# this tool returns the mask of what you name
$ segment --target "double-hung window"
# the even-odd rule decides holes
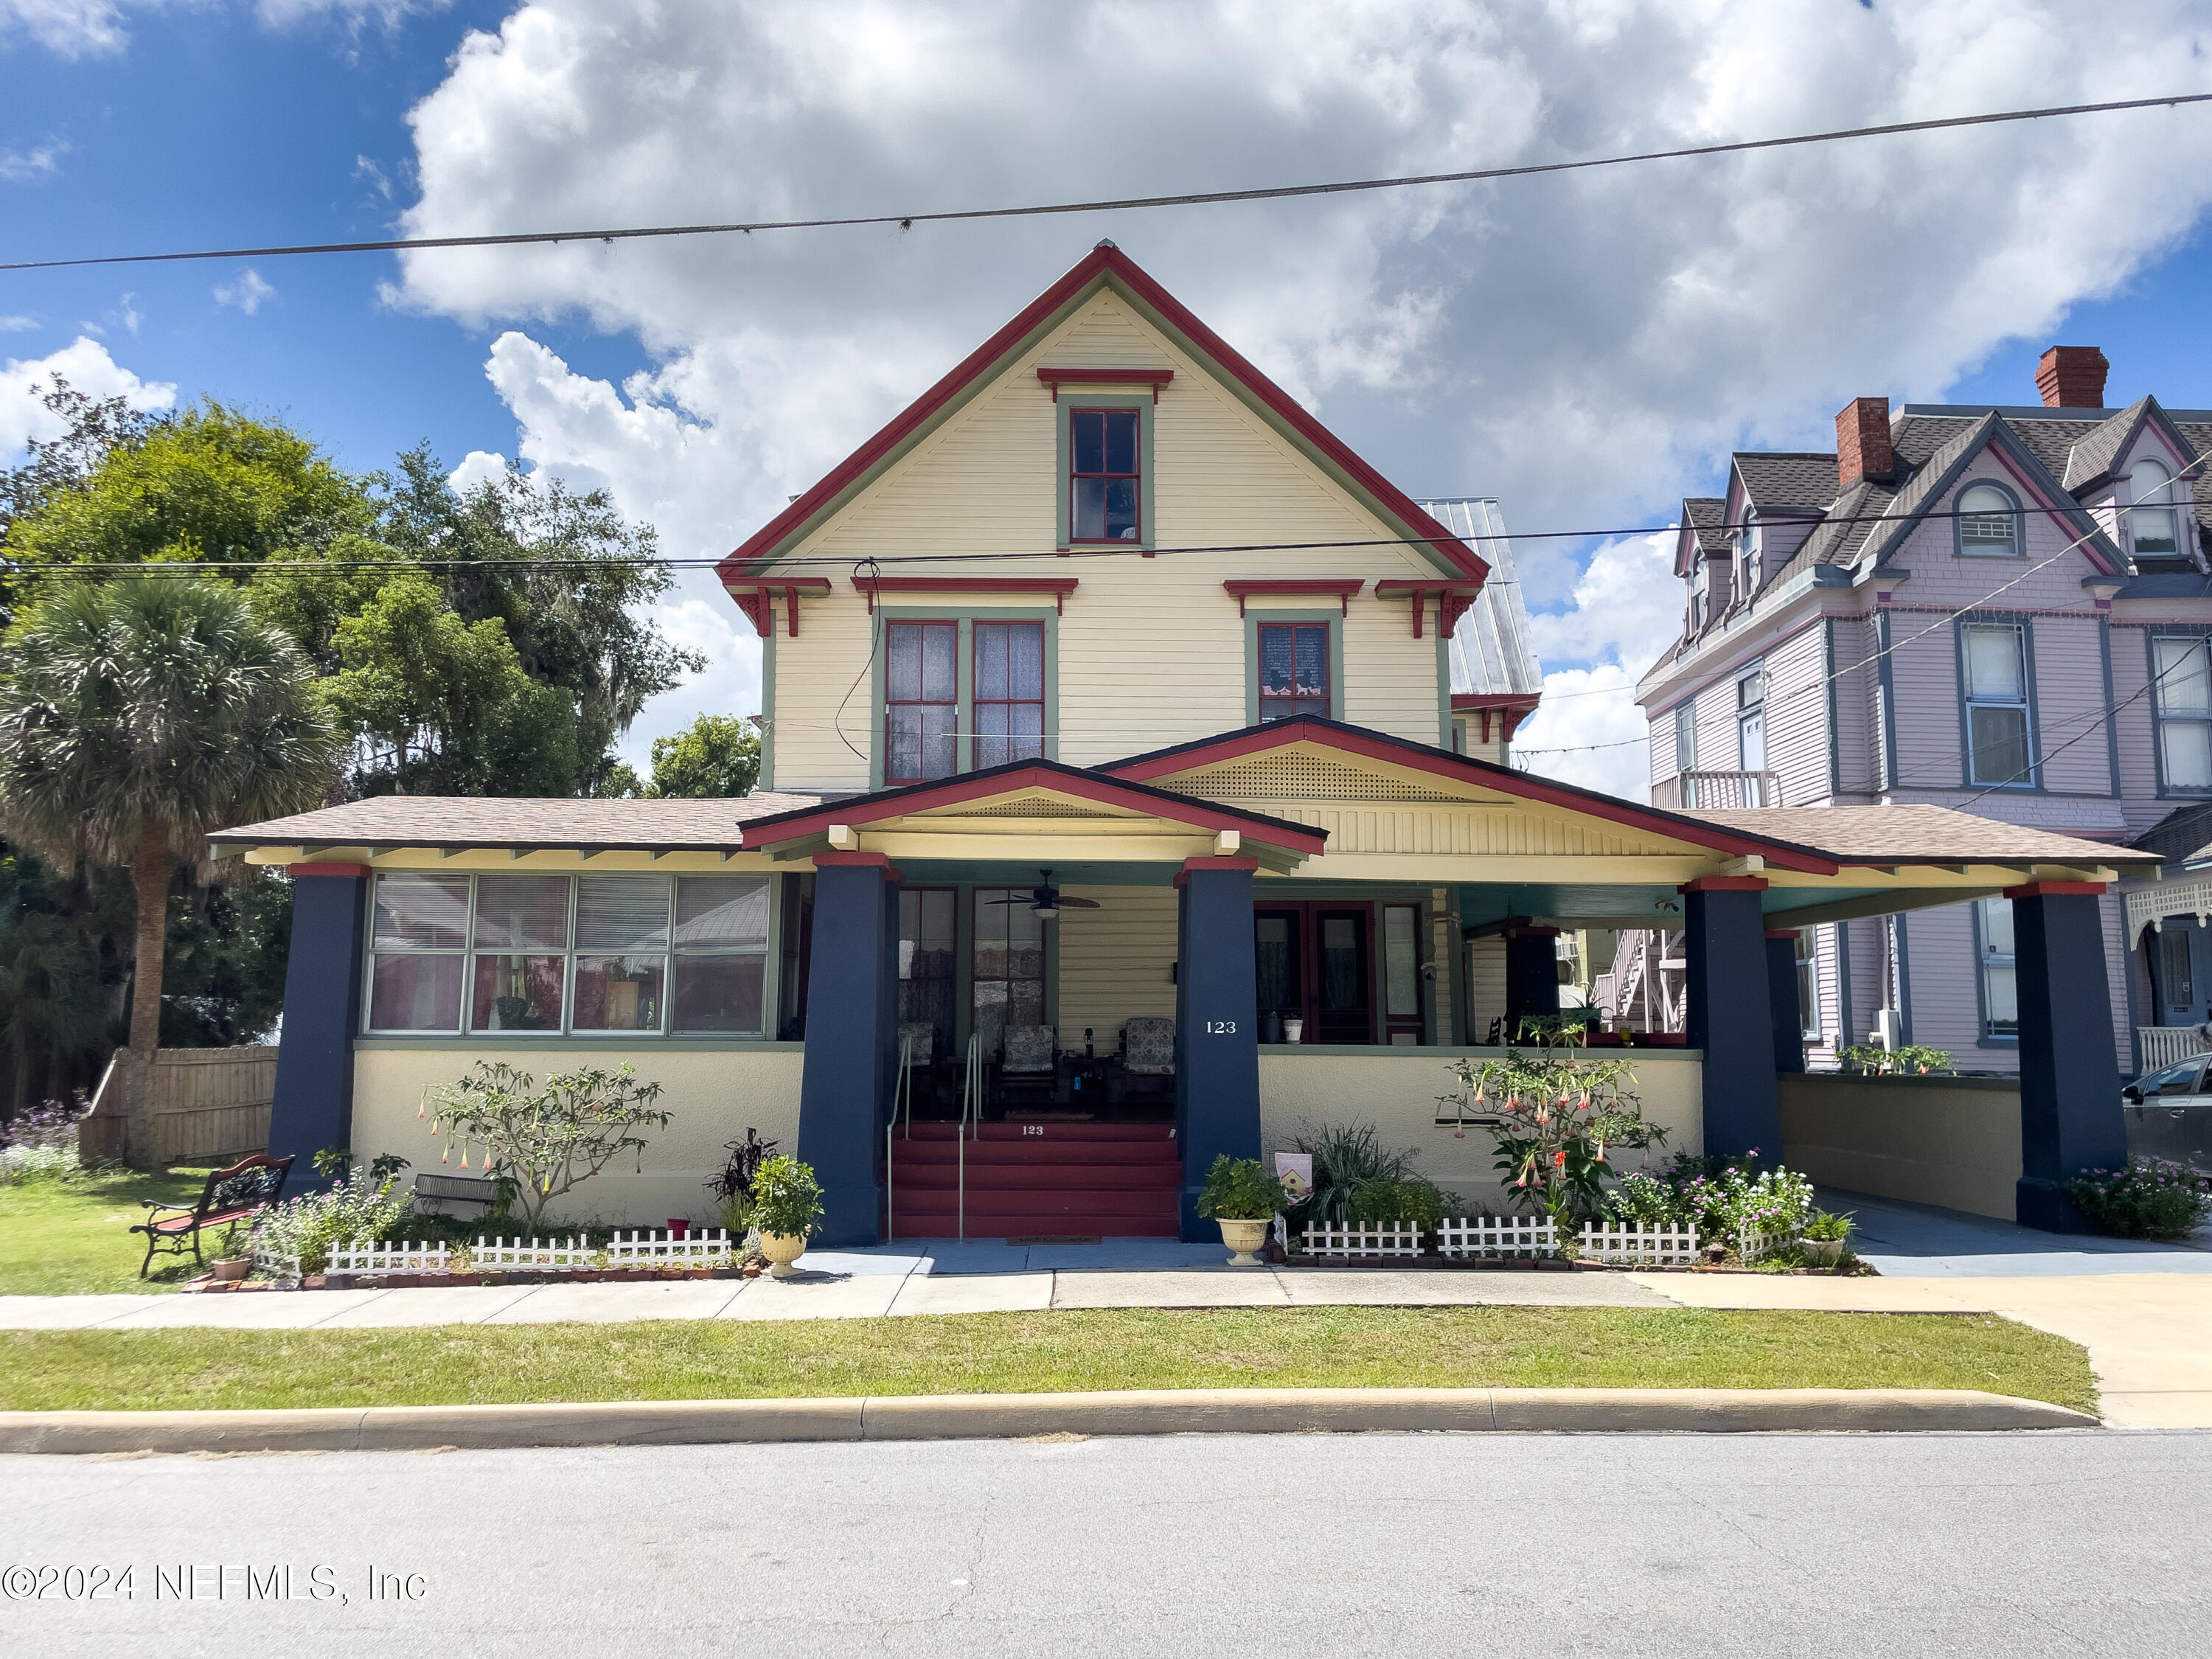
[[[973,624],[975,764],[978,769],[1042,757],[1045,706],[1044,681],[1044,629],[1042,623],[978,623]]]
[[[2156,459],[2146,458],[2136,462],[2130,472],[2130,532],[2134,551],[2138,556],[2170,557],[2181,551],[2171,470]]]
[[[2002,897],[1990,897],[1975,901],[1975,929],[1980,984],[1983,1036],[1993,1037],[2017,1037],[2019,1030],[2014,956],[2014,921],[2011,901]]]
[[[1328,718],[1331,709],[1331,692],[1328,628],[1325,623],[1261,623],[1258,628],[1258,711],[1260,724],[1308,714]]]
[[[1135,409],[1075,409],[1068,411],[1070,536],[1073,542],[1137,541],[1141,536],[1139,451],[1140,416]]]
[[[1711,578],[1708,560],[1700,552],[1695,556],[1689,580],[1689,627],[1692,633],[1703,628],[1706,618],[1710,597]]]
[[[1805,1041],[1818,1042],[1823,1035],[1821,1018],[1816,941],[1813,929],[1804,929],[1796,935],[1796,957],[1801,1035]]]
[[[698,1032],[755,1036],[763,1030],[770,910],[769,884],[762,877],[502,874],[459,875],[391,872],[375,877],[366,1029],[374,1032],[516,1034]]]
[[[1766,750],[1765,735],[1764,676],[1762,669],[1754,669],[1737,678],[1736,688],[1740,769],[1747,773],[1766,770]]]
[[[2003,489],[1990,484],[1978,484],[1963,490],[1957,500],[1958,546],[1962,556],[2011,556],[2021,551],[2019,519],[2014,501]]]
[[[1985,785],[2026,785],[2033,783],[2024,631],[2017,623],[1975,623],[1962,627],[1968,783]]]
[[[2208,641],[2203,637],[2153,637],[2151,643],[2160,775],[2164,787],[2170,792],[2212,792],[2212,660],[2208,660]]]
[[[957,666],[959,626],[954,623],[886,623],[884,786],[889,787],[949,778],[957,771],[958,694]]]
[[[1696,708],[1693,699],[1678,705],[1674,712],[1674,769],[1677,775],[1690,773],[1697,769]]]
[[[1735,585],[1738,601],[1747,604],[1755,593],[1760,581],[1761,532],[1754,514],[1748,512],[1738,535],[1736,580]]]

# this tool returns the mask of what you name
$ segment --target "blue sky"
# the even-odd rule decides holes
[[[164,386],[287,416],[361,471],[423,439],[451,465],[482,451],[606,485],[679,555],[726,549],[1103,235],[1109,234],[1408,489],[1495,494],[1518,529],[1664,522],[1680,495],[1710,491],[1738,444],[1829,447],[1832,410],[1855,395],[2032,402],[2034,358],[2056,338],[2106,348],[2113,397],[2212,406],[2212,337],[2196,316],[2212,272],[2212,113],[2201,109],[1944,135],[1468,190],[973,228],[485,253],[283,259],[0,275],[0,450],[26,430],[26,386],[57,354],[118,386]],[[2115,12],[2028,0],[1841,9],[1818,0],[1625,0],[1607,7],[1273,5],[781,3],[781,0],[534,0],[506,5],[378,0],[0,0],[0,247],[14,258],[353,237],[986,204],[1480,166],[2037,104],[2212,88],[2201,6],[2153,0]],[[1668,637],[1678,601],[1653,544],[1523,547],[1546,669],[1560,696],[1523,733],[1548,770],[1634,793],[1642,761],[1619,741],[1641,730],[1626,688]],[[690,577],[667,609],[670,629],[714,659],[707,676],[647,709],[629,750],[705,709],[757,707],[757,647],[725,597]]]

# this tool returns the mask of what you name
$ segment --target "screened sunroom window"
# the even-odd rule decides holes
[[[2002,785],[2032,781],[2024,637],[2017,624],[1977,624],[1963,629],[1968,751],[1967,777],[1972,783]]]
[[[2212,661],[2208,661],[2208,642],[2202,637],[2154,637],[2152,647],[2160,769],[2166,788],[2179,791],[2212,791]]]
[[[367,1020],[368,1031],[483,1035],[702,1032],[756,1035],[762,1031],[770,913],[769,884],[762,877],[485,874],[379,873],[374,883]]]

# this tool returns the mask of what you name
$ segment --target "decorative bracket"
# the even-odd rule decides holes
[[[763,640],[769,637],[773,629],[772,599],[780,594],[785,601],[788,637],[799,635],[799,596],[826,597],[832,589],[827,578],[811,577],[727,584],[727,590]]]
[[[1425,599],[1432,593],[1437,598],[1440,630],[1448,638],[1458,622],[1479,595],[1481,584],[1460,580],[1388,580],[1376,582],[1376,595],[1380,600],[1409,597],[1412,601],[1412,635],[1416,640],[1424,636]]]

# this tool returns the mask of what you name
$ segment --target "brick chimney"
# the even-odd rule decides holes
[[[1887,481],[1895,471],[1887,398],[1857,398],[1837,415],[1836,424],[1839,494],[1867,477]]]
[[[2054,346],[2045,351],[2039,362],[2035,381],[2046,406],[2057,408],[2103,408],[2109,364],[2099,347]]]

